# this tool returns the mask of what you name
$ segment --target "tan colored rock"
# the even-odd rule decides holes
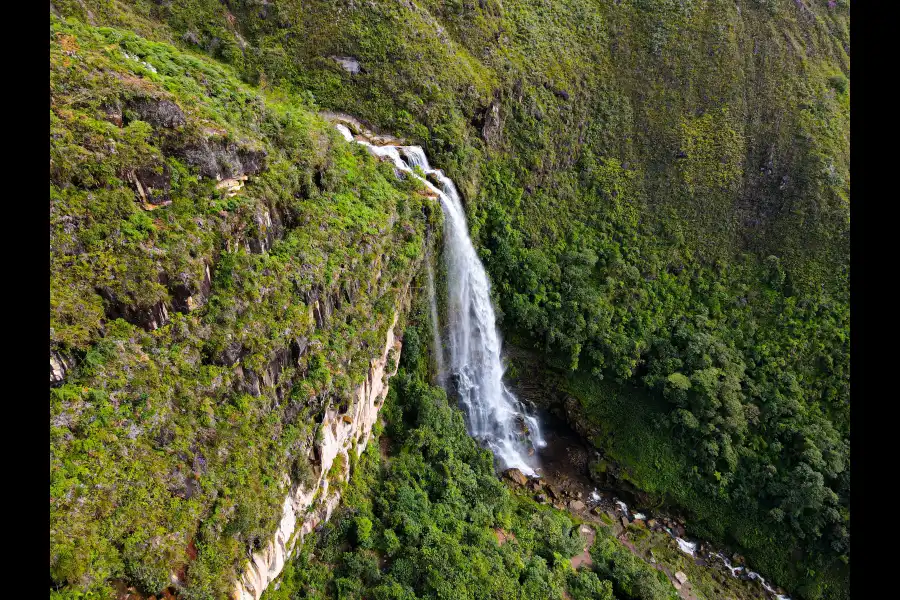
[[[528,482],[528,478],[517,468],[511,468],[504,471],[503,475],[508,479],[520,486],[525,486]]]
[[[386,372],[389,352],[393,349],[398,355],[402,345],[394,333],[400,312],[405,307],[406,295],[395,315],[392,327],[388,330],[386,342],[380,357],[372,361],[366,381],[356,388],[348,414],[340,418],[335,409],[327,410],[323,422],[331,425],[322,427],[322,437],[317,442],[316,452],[320,460],[320,479],[308,490],[293,486],[284,501],[281,520],[273,538],[244,565],[241,576],[232,589],[231,600],[259,600],[268,585],[277,578],[298,543],[321,523],[328,520],[340,501],[340,492],[329,493],[327,474],[339,454],[346,454],[357,440],[363,440],[355,446],[358,457],[365,449],[378,415],[378,410],[387,394],[387,379],[396,373],[396,364],[392,372]],[[314,506],[313,501],[317,494],[320,499]],[[290,485],[290,479],[285,475],[285,482]]]
[[[216,188],[222,190],[226,191],[226,197],[232,197],[238,193],[244,186],[244,182],[248,180],[248,176],[243,175],[241,176],[232,178],[228,178],[220,181],[216,184]]]
[[[687,582],[688,578],[686,574],[680,571],[677,571],[674,575],[677,581],[682,585],[683,585]]]

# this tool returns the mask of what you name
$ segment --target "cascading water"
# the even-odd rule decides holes
[[[445,249],[449,293],[448,304],[450,319],[450,372],[446,373],[443,366],[443,351],[439,338],[433,341],[439,372],[453,376],[467,418],[470,434],[487,445],[506,468],[517,468],[527,475],[536,476],[533,448],[545,446],[537,420],[502,383],[504,369],[500,357],[500,341],[489,293],[489,280],[471,242],[460,197],[453,182],[438,169],[431,168],[422,148],[417,146],[378,146],[362,139],[356,139],[346,126],[338,123],[337,128],[346,139],[363,145],[376,156],[389,158],[398,170],[412,175],[423,181],[440,199],[446,219]],[[743,573],[747,578],[759,581],[763,588],[777,600],[791,600],[785,595],[781,595],[757,573],[743,567],[734,567],[722,554],[712,553],[720,559],[734,578]],[[437,314],[432,270],[429,262],[427,268],[430,308],[433,331],[438,337]],[[697,543],[684,540],[666,528],[683,552],[695,557]],[[621,510],[627,517],[630,511],[624,502],[615,500]],[[595,503],[601,499],[595,490],[589,499]],[[424,179],[414,170],[417,166],[425,175]],[[644,519],[645,515],[637,513],[633,517]],[[426,178],[436,181],[437,186]]]
[[[390,159],[397,169],[420,179],[439,197],[445,216],[445,255],[447,260],[450,365],[448,374],[452,377],[465,413],[470,434],[489,447],[505,468],[517,468],[527,475],[537,476],[534,447],[545,446],[537,419],[526,411],[525,406],[503,385],[504,368],[501,359],[501,343],[491,300],[489,280],[469,237],[465,215],[460,197],[454,183],[438,169],[431,168],[422,148],[418,146],[377,146],[355,137],[345,126],[338,124],[338,128],[346,139],[355,141],[376,155]],[[425,179],[415,172],[416,167],[426,175]]]

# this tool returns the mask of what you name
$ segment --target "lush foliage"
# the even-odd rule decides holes
[[[211,598],[225,595],[248,551],[259,548],[274,532],[291,473],[297,482],[317,477],[307,459],[322,411],[347,401],[354,386],[365,380],[370,359],[380,353],[398,305],[418,264],[428,217],[436,212],[414,182],[398,180],[393,170],[344,140],[305,105],[275,92],[264,94],[237,81],[230,69],[125,31],[50,20],[50,113],[51,349],[74,365],[50,392],[50,568],[51,586],[67,597],[111,596],[110,580],[122,578],[148,593],[159,593],[176,579],[183,598]],[[206,147],[214,158],[265,156],[265,165],[233,196],[193,165],[193,152]],[[169,204],[142,202],[132,178],[146,168],[170,174]]]
[[[842,0],[566,0],[551,3],[533,0],[463,2],[371,0],[350,5],[316,0],[238,1],[63,0],[55,8],[83,20],[115,24],[209,54],[233,67],[245,81],[265,87],[276,83],[327,108],[351,112],[390,131],[421,140],[432,159],[455,179],[467,201],[470,227],[488,266],[507,333],[553,357],[556,366],[594,379],[579,389],[584,409],[577,417],[598,425],[616,406],[613,393],[593,394],[608,383],[636,384],[662,401],[659,435],[670,455],[685,458],[690,485],[651,486],[709,524],[711,497],[733,516],[728,527],[707,528],[720,540],[740,544],[765,575],[808,598],[846,596],[849,555],[849,2]],[[648,427],[645,411],[632,411],[621,426],[629,431]],[[356,75],[343,70],[332,57],[354,56],[362,68]],[[92,334],[87,324],[71,329],[72,343]],[[620,446],[612,449],[625,459],[639,456]],[[161,290],[147,289],[143,302],[152,303]],[[625,443],[619,435],[602,441],[603,447]],[[146,226],[136,221],[129,230],[139,236]]]
[[[369,445],[357,463],[340,510],[318,535],[309,535],[298,557],[286,567],[277,590],[270,588],[264,595],[265,600],[287,600],[295,598],[386,599],[562,599],[565,591],[573,600],[612,600],[617,597],[650,600],[678,598],[665,576],[640,560],[602,528],[590,551],[597,567],[573,570],[568,559],[582,552],[584,541],[568,514],[511,493],[495,476],[492,455],[468,436],[460,409],[450,405],[443,390],[428,384],[427,358],[422,340],[429,339],[424,301],[404,334],[405,345],[400,367],[383,410],[386,455],[382,456],[376,439]]]

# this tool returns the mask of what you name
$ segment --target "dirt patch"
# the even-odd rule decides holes
[[[579,554],[571,558],[570,561],[572,568],[577,571],[583,564],[589,568],[593,565],[592,558],[589,551],[596,537],[596,531],[591,527],[585,524],[580,526],[580,532],[586,539],[584,550]]]
[[[500,528],[493,529],[498,541],[498,544],[501,546],[510,540],[515,539],[515,535],[510,532],[507,532]]]

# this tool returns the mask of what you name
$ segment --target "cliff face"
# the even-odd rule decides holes
[[[732,536],[766,575],[810,597],[842,597],[849,558],[849,1],[841,0],[535,0],[463,2],[372,0],[347,5],[316,0],[126,0],[63,0],[50,10],[83,23],[52,26],[51,95],[51,370],[54,459],[53,515],[63,515],[51,564],[55,579],[86,588],[114,573],[126,573],[155,589],[166,583],[163,565],[194,563],[190,586],[200,595],[277,527],[260,516],[280,514],[286,488],[257,475],[283,472],[308,448],[289,427],[319,416],[334,398],[349,398],[363,376],[350,365],[365,364],[387,325],[385,290],[395,289],[421,249],[414,223],[421,199],[340,145],[310,114],[315,106],[350,113],[423,146],[463,192],[470,230],[490,276],[504,334],[546,354],[559,369],[636,384],[662,399],[660,456],[682,456],[686,472],[667,476],[645,459],[646,487],[677,494],[685,508],[703,515],[710,538]],[[601,421],[611,395],[590,384],[583,391],[592,421]],[[168,523],[179,509],[185,515],[171,540],[133,523]],[[646,431],[649,413],[627,411],[622,430]],[[217,548],[190,560],[195,536]],[[114,472],[117,463],[152,465],[147,472]],[[130,523],[123,532],[92,524],[91,513],[102,523]],[[237,501],[232,490],[250,486],[252,502]],[[336,311],[335,330],[327,335],[321,324]],[[378,285],[369,275],[384,269],[389,276]],[[159,490],[183,495],[183,508]],[[116,442],[125,430],[138,444]],[[96,488],[109,503],[87,497]]]
[[[121,30],[51,20],[50,210],[51,242],[50,405],[51,459],[51,588],[108,595],[112,586],[130,586],[147,595],[170,591],[190,598],[219,598],[240,592],[256,598],[276,574],[296,540],[327,516],[341,495],[335,489],[347,476],[347,454],[365,446],[398,354],[409,286],[424,253],[426,229],[438,226],[440,211],[414,182],[397,179],[394,170],[348,142],[301,100],[277,91],[261,91],[239,82],[228,68]]]
[[[312,450],[318,463],[320,475],[312,488],[290,482],[291,490],[284,502],[281,520],[272,540],[260,551],[255,553],[245,567],[232,595],[233,600],[258,600],[267,586],[277,578],[297,544],[320,524],[328,520],[341,498],[340,489],[332,490],[335,485],[349,480],[350,470],[342,468],[332,476],[332,468],[339,455],[344,459],[338,464],[350,465],[348,453],[355,452],[357,459],[366,448],[380,409],[388,393],[387,379],[396,373],[403,343],[394,336],[400,310],[406,310],[406,295],[403,305],[399,307],[387,336],[382,355],[372,360],[365,382],[356,388],[350,407],[343,414],[332,408],[326,411],[320,427],[321,435]]]

